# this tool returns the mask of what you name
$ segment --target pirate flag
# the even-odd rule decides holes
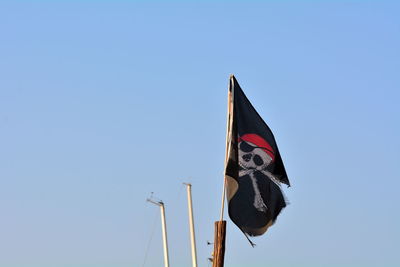
[[[226,192],[228,203],[228,209],[230,218],[241,230],[247,236],[245,237],[262,235],[275,221],[280,212],[286,205],[285,199],[280,187],[281,183],[291,186],[290,185],[278,148],[274,137],[270,129],[257,112],[247,98],[243,92],[234,76],[231,75],[228,96],[228,112],[226,153],[225,166]]]

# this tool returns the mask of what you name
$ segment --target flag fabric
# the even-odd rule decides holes
[[[227,144],[226,148],[225,171],[226,194],[228,202],[228,210],[230,218],[241,230],[246,236],[256,236],[264,234],[267,230],[275,221],[280,212],[286,205],[285,198],[281,190],[281,183],[291,186],[283,164],[273,133],[254,108],[243,92],[233,74],[230,78],[228,98]]]

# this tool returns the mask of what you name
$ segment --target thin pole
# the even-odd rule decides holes
[[[223,267],[224,263],[225,246],[226,230],[226,221],[223,220],[224,209],[226,189],[226,185],[227,181],[224,172],[224,179],[222,197],[222,201],[220,217],[220,221],[215,221],[214,247],[213,258],[213,267]],[[231,151],[232,132],[233,122],[233,109],[234,87],[233,85],[235,76],[231,75],[229,84],[228,93],[227,109],[226,142],[226,148],[225,161],[224,171],[225,173]]]
[[[161,208],[162,226],[163,239],[164,255],[164,259],[165,267],[169,267],[169,259],[168,252],[167,235],[166,227],[165,210],[164,205],[161,201],[160,210]]]
[[[223,189],[221,203],[220,219],[220,221],[223,221],[224,208],[225,200],[225,196],[226,180],[224,176],[223,183]]]
[[[234,94],[233,89],[234,91],[233,84],[233,75],[231,75],[230,78],[228,90],[227,107],[227,113],[226,134],[226,150],[224,166],[224,173],[229,159],[230,151],[230,142],[232,137],[231,134],[233,107],[233,98]],[[226,183],[225,172],[224,174],[223,185],[223,189],[221,202],[220,221],[223,221],[224,207],[225,203]]]
[[[197,256],[196,251],[195,234],[194,227],[193,212],[192,203],[191,188],[191,184],[189,183],[185,183],[185,184],[187,188],[188,209],[189,215],[189,222],[191,241],[192,263],[192,265],[193,267],[197,267]]]
[[[164,203],[161,201],[156,202],[150,199],[147,199],[147,201],[152,203],[160,207],[161,217],[162,228],[163,240],[164,259],[164,263],[165,267],[169,267],[169,257],[168,252],[167,233],[166,227],[165,210]]]

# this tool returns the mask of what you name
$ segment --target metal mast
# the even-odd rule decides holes
[[[164,259],[164,263],[165,267],[169,267],[169,257],[168,252],[167,233],[166,227],[165,210],[164,203],[161,201],[154,201],[151,199],[147,199],[147,201],[152,203],[160,207],[161,217],[162,228],[163,240]]]
[[[193,213],[192,203],[191,188],[191,184],[189,183],[183,183],[186,185],[187,191],[188,206],[189,220],[190,233],[191,241],[192,264],[193,267],[197,267],[197,255],[196,251],[195,234],[194,226]]]

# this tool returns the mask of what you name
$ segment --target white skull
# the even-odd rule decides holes
[[[239,170],[239,177],[249,177],[251,181],[254,191],[254,195],[253,206],[259,211],[265,213],[268,209],[261,195],[258,183],[259,182],[255,175],[255,171],[259,171],[275,182],[275,178],[267,169],[268,165],[272,163],[272,157],[264,150],[267,149],[258,146],[252,143],[247,141],[241,140],[238,145],[239,149],[238,154],[238,160],[242,170]]]
[[[258,147],[250,142],[242,141],[238,144],[239,149],[238,154],[239,161],[239,165],[244,169],[264,170],[271,163],[272,159],[270,155],[262,148]]]

